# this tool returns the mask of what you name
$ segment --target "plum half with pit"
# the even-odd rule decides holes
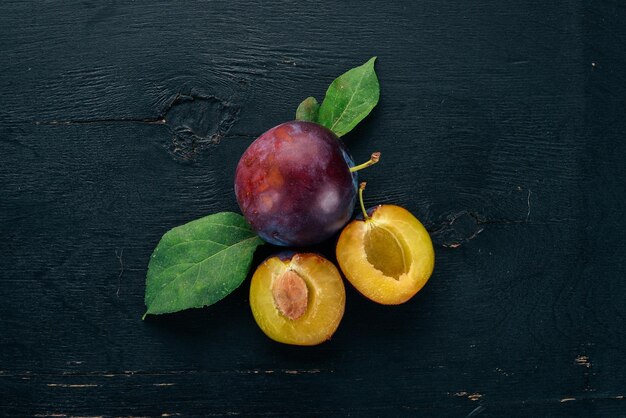
[[[321,242],[338,232],[351,218],[356,201],[357,187],[357,174],[349,169],[355,165],[342,141],[330,130],[316,123],[301,121],[291,121],[279,125],[267,131],[254,141],[243,154],[237,166],[234,187],[238,203],[246,219],[262,239],[274,245],[301,247]]]
[[[342,278],[335,265],[318,254],[285,252],[265,260],[256,270],[251,280],[249,297],[251,309],[256,322],[266,335],[277,342],[296,345],[317,345],[329,339],[337,329],[345,311],[345,290]]]

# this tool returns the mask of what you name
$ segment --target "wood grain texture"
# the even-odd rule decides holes
[[[471,3],[453,0],[384,3],[369,1],[299,3],[287,1],[28,2],[7,0],[0,3],[0,232],[0,414],[11,416],[87,415],[126,416],[194,415],[293,416],[579,416],[626,417],[625,195],[626,9],[619,1],[568,0]],[[167,229],[216,211],[238,210],[231,185],[236,162],[249,143],[264,130],[293,117],[298,103],[310,94],[321,99],[331,79],[375,54],[382,93],[379,105],[366,121],[345,137],[356,161],[365,161],[372,151],[382,151],[381,163],[361,175],[368,183],[365,204],[396,203],[409,209],[432,231],[438,261],[431,281],[410,303],[396,307],[374,306],[348,286],[346,316],[333,340],[316,348],[283,347],[268,340],[255,325],[247,304],[247,283],[222,302],[208,308],[141,321],[145,275],[149,254]],[[258,262],[275,250],[263,247],[255,256]],[[332,243],[315,249],[332,258]]]

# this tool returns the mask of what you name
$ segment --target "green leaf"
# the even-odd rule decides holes
[[[232,292],[244,281],[250,268],[254,251],[263,242],[254,232],[241,215],[229,212],[223,212],[204,217],[174,228],[164,235],[152,254],[148,268],[145,293],[146,315],[167,313],[210,305],[220,300]]]
[[[342,136],[350,131],[363,119],[368,115],[378,102],[380,93],[379,83],[374,68],[376,57],[372,57],[369,61],[348,71],[334,80],[329,87],[319,111],[318,122],[331,130],[338,136]]]
[[[314,97],[308,97],[299,105],[296,111],[296,120],[315,122],[317,122],[319,108],[320,106],[317,101]]]

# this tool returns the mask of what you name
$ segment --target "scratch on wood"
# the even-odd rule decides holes
[[[579,355],[575,360],[576,363],[587,368],[589,368],[591,367],[591,363],[588,356],[583,355]]]
[[[592,392],[596,390],[592,388],[591,381],[591,377],[593,374],[591,370],[592,364],[588,356],[580,354],[582,355],[577,356],[575,360],[575,364],[585,367],[583,374],[584,378],[584,392]]]
[[[165,387],[174,386],[177,384],[173,383],[156,383],[152,385],[154,386],[161,387]]]
[[[530,199],[531,195],[531,191],[532,190],[528,189],[527,204],[527,212],[526,221],[528,221],[530,219],[531,207]]]
[[[136,123],[156,125],[162,125],[166,124],[166,119],[162,117],[154,119],[146,118],[100,118],[88,119],[66,120],[33,121],[34,125],[76,125],[95,124],[118,123]]]
[[[484,396],[483,395],[477,392],[473,393],[469,393],[466,391],[461,391],[453,394],[453,396],[458,397],[466,397],[470,400],[472,401],[476,401],[482,398]]]
[[[116,292],[116,297],[119,298],[119,294],[121,285],[121,279],[124,272],[124,267],[122,258],[123,254],[123,247],[118,254],[117,248],[115,251],[116,257],[118,258],[120,266],[120,270],[118,276],[118,284]]]
[[[510,376],[510,374],[502,369],[500,368],[495,368],[495,370],[496,372],[505,376]],[[513,374],[512,372],[511,374]]]
[[[601,400],[622,400],[625,398],[624,395],[608,395],[610,396],[603,395],[597,395],[599,396],[594,396],[572,397],[568,397],[560,399],[559,403],[562,403],[574,401],[578,401]]]
[[[86,416],[82,415],[76,416],[78,415],[71,415],[71,418],[104,418],[104,416]],[[131,416],[127,417],[130,418],[134,418]],[[139,418],[138,416],[137,418]]]
[[[475,417],[476,416],[481,413],[486,409],[483,405],[479,405],[479,406],[472,410],[466,417],[467,418]]]
[[[99,387],[102,385],[94,384],[66,384],[51,383],[47,384],[48,387],[52,387],[73,388],[84,388],[95,387]]]
[[[271,369],[265,370],[253,369],[255,370],[238,370],[237,373],[244,374],[272,374],[277,372],[280,373],[293,375],[300,374],[316,374],[321,373],[321,369],[300,369],[298,370],[294,369],[272,370]]]
[[[283,372],[286,374],[317,374],[321,372],[321,370],[317,369],[312,369],[308,370],[284,370]]]
[[[50,414],[35,414],[32,416],[37,417],[67,417],[68,415],[61,413],[52,413]],[[75,418],[103,418],[103,416],[77,416],[73,415],[70,417]]]
[[[276,371],[272,370],[237,370],[236,373],[241,374],[272,374]]]
[[[167,370],[159,371],[137,370],[126,370],[117,372],[113,371],[84,371],[66,370],[56,373],[33,373],[29,371],[18,373],[10,373],[5,370],[3,377],[25,378],[38,377],[44,377],[52,379],[58,377],[66,378],[71,377],[88,377],[97,378],[101,377],[108,378],[146,376],[165,376],[179,376],[202,375],[247,374],[307,374],[334,373],[334,370],[324,370],[315,368],[313,369],[256,369],[234,370],[201,371],[191,370]],[[51,383],[50,385],[62,386],[62,384]]]

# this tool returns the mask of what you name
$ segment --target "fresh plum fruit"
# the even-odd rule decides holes
[[[243,154],[237,166],[234,187],[238,203],[246,219],[261,238],[272,244],[286,246],[303,246],[318,243],[328,238],[341,229],[351,217],[356,200],[357,174],[350,171],[354,163],[344,144],[332,131],[316,123],[301,121],[290,121],[277,126],[267,131],[254,141]]]
[[[381,304],[394,305],[404,303],[414,296],[426,283],[433,272],[435,257],[433,246],[427,230],[410,212],[396,205],[379,205],[365,212],[361,193],[366,184],[362,182],[359,192],[363,214],[344,228],[337,242],[336,253],[337,260],[345,276],[357,290],[370,299]]]
[[[257,268],[251,280],[249,297],[251,309],[256,322],[266,335],[277,342],[296,345],[317,345],[329,339],[337,329],[344,313],[345,305],[345,289],[340,273],[332,263],[319,255],[311,253],[282,253],[267,259]]]

